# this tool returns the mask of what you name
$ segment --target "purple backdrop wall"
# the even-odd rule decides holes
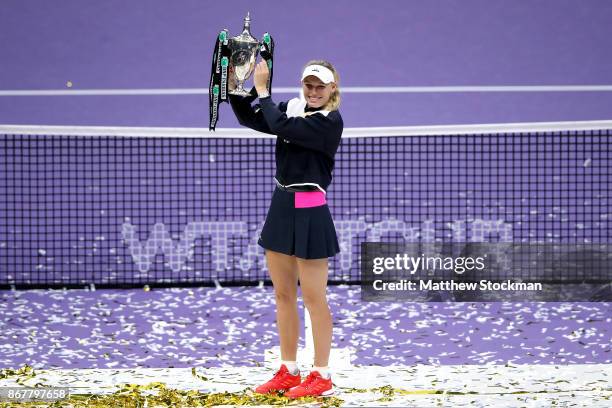
[[[232,34],[238,33],[246,10],[252,13],[254,35],[259,36],[265,31],[272,32],[277,42],[275,87],[298,86],[298,72],[309,58],[326,58],[337,64],[343,86],[609,85],[612,81],[612,27],[612,3],[605,1],[521,1],[515,2],[493,1],[381,1],[375,8],[368,2],[314,0],[309,2],[247,1],[220,2],[155,0],[135,2],[105,1],[4,1],[0,7],[0,45],[3,56],[0,66],[0,90],[65,89],[70,80],[73,89],[207,88],[213,39],[220,29],[227,27]],[[342,108],[346,126],[364,126],[604,119],[611,118],[612,92],[605,92],[377,94],[346,94]],[[207,95],[133,96],[4,96],[0,96],[0,123],[25,124],[167,126],[207,126]],[[224,106],[220,127],[238,127],[228,107]]]

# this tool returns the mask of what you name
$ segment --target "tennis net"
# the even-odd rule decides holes
[[[101,286],[179,285],[242,284],[267,280],[263,250],[256,244],[274,187],[274,138],[245,130],[227,129],[211,133],[198,129],[0,126],[0,206],[0,287],[73,287],[91,283]],[[611,209],[612,122],[579,122],[569,123],[346,129],[337,157],[333,183],[327,194],[342,250],[331,262],[330,283],[358,283],[360,244],[366,241],[437,242],[503,242],[610,243],[612,238]]]

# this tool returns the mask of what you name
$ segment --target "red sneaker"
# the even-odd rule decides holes
[[[284,391],[296,386],[300,384],[301,380],[299,372],[295,375],[290,374],[286,366],[287,365],[282,364],[280,368],[276,373],[272,379],[256,388],[254,392],[261,394],[266,394],[271,392]]]
[[[300,385],[289,390],[284,396],[290,398],[296,398],[308,396],[328,396],[333,394],[332,383],[331,376],[329,379],[325,379],[316,371],[312,371]]]

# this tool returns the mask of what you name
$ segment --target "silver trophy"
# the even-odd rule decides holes
[[[229,39],[229,48],[231,52],[230,65],[233,69],[233,73],[237,82],[236,90],[228,92],[231,94],[245,96],[250,94],[243,87],[244,83],[250,76],[254,70],[259,49],[259,41],[252,36],[250,32],[250,14],[248,13],[244,20],[244,27],[241,34]]]

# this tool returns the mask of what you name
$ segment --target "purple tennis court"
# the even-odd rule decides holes
[[[0,356],[0,403],[14,403],[6,393],[35,386],[70,390],[72,407],[148,403],[152,406],[273,405],[290,401],[258,398],[249,391],[275,370],[279,360],[275,300],[262,248],[257,245],[274,186],[274,136],[241,128],[228,104],[220,104],[216,133],[208,131],[208,84],[213,46],[220,29],[237,35],[249,10],[253,36],[271,33],[275,40],[273,100],[286,101],[300,93],[299,74],[308,60],[323,57],[339,69],[344,130],[327,198],[342,251],[330,261],[328,299],[334,323],[330,364],[337,396],[316,404],[340,406],[544,406],[570,404],[607,407],[612,389],[610,254],[606,246],[611,243],[612,110],[611,6],[605,1],[508,4],[500,1],[412,2],[389,1],[376,8],[348,1],[296,4],[235,2],[231,5],[157,1],[146,3],[9,2],[0,14],[4,57],[0,70]],[[549,290],[511,302],[448,294],[429,301],[369,300],[363,296],[365,242],[450,246],[534,244],[573,251],[559,264],[540,263],[528,270],[508,269],[494,278],[544,283]],[[299,365],[307,369],[312,351],[310,320],[300,300]],[[569,301],[561,295],[571,286],[581,288]],[[587,261],[577,258],[576,245],[586,248]],[[168,392],[175,398],[171,404],[158,396]]]

